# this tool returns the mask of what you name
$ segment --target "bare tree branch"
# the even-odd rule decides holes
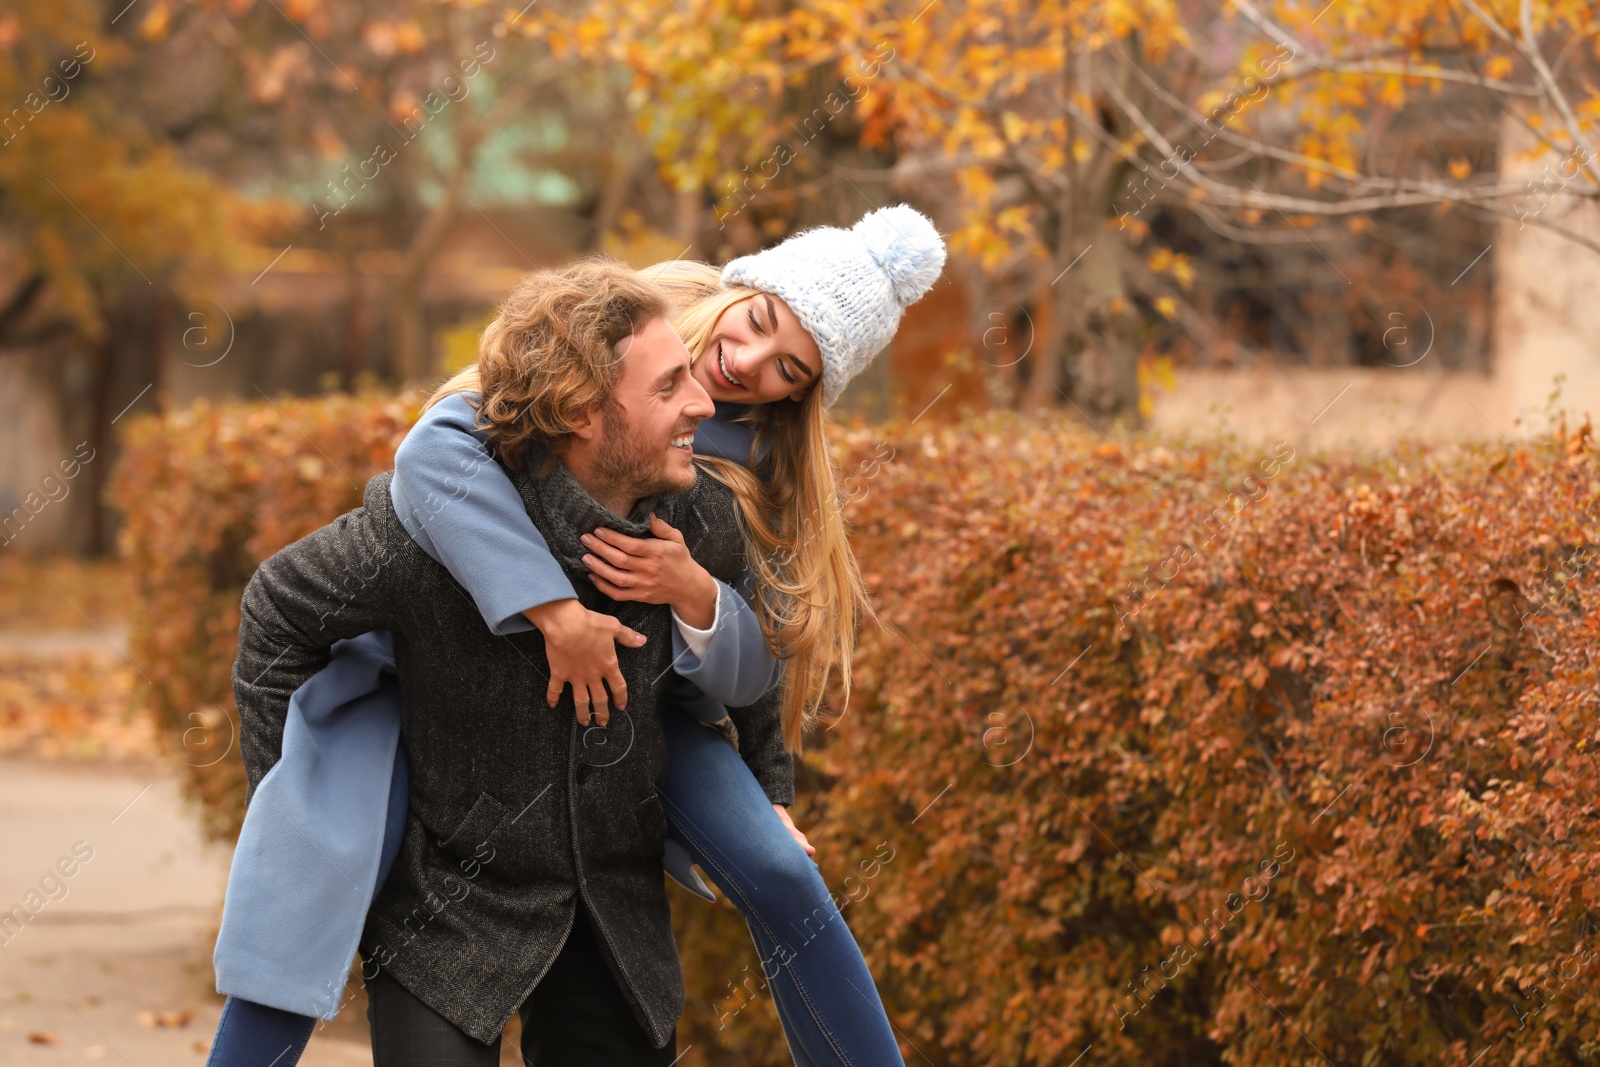
[[[1544,86],[1546,95],[1561,115],[1575,150],[1581,146],[1587,148],[1581,136],[1581,125],[1545,61],[1533,34],[1529,0],[1521,0],[1520,8],[1521,30],[1525,43],[1519,43],[1509,31],[1500,25],[1474,0],[1463,0],[1464,4],[1470,9],[1494,32],[1528,61]],[[1589,151],[1585,165],[1596,183],[1600,185],[1600,160],[1596,159],[1594,152]]]
[[[1248,230],[1233,226],[1202,201],[1189,201],[1182,205],[1193,213],[1211,230],[1219,235],[1244,244],[1268,246],[1285,245],[1303,245],[1307,239],[1324,235],[1318,231],[1296,230],[1264,231]]]
[[[1539,97],[1545,94],[1538,86],[1526,86],[1437,66],[1424,66],[1387,62],[1342,61],[1318,61],[1314,59],[1308,65],[1316,72],[1393,75],[1468,85],[1512,96]],[[1286,72],[1271,78],[1261,79],[1262,83],[1270,87],[1307,77],[1307,73]]]
[[[1544,92],[1536,86],[1523,86],[1480,75],[1464,73],[1441,67],[1418,67],[1412,64],[1370,61],[1355,59],[1340,60],[1317,54],[1303,42],[1264,15],[1248,0],[1231,0],[1240,11],[1265,34],[1294,51],[1294,58],[1303,58],[1314,70],[1341,73],[1368,73],[1391,74],[1462,83],[1511,95],[1539,97]],[[1263,79],[1263,83],[1269,86],[1304,76],[1295,73]]]

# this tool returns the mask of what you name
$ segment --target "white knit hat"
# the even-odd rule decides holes
[[[752,287],[781,297],[817,344],[822,356],[823,402],[831,407],[851,378],[862,372],[895,335],[904,308],[920,299],[938,279],[947,256],[943,240],[928,217],[904,204],[871,211],[848,230],[824,226],[797,233],[770,249],[734,259],[723,268],[722,284]]]

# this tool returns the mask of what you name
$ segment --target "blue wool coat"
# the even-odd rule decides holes
[[[369,907],[396,855],[406,819],[408,787],[392,644],[386,631],[334,643],[332,662],[293,693],[289,705],[280,759],[254,790],[235,851],[214,958],[217,991],[306,1016],[335,1018]],[[462,583],[493,632],[507,634],[533,629],[521,612],[529,607],[574,596],[574,589],[528,516],[520,495],[486,451],[469,399],[458,395],[433,406],[402,443],[390,492],[395,510],[412,539]],[[717,621],[703,660],[672,629],[676,682],[670,702],[706,722],[753,702],[776,685],[782,670],[762,640],[759,624],[744,597],[719,582]],[[748,407],[718,404],[717,416],[700,423],[696,451],[750,463],[751,429],[729,421]],[[761,782],[774,803],[789,803],[793,778]],[[672,871],[681,881],[692,876],[680,850],[668,849],[683,869]]]

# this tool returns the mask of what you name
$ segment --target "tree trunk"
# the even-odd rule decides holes
[[[353,391],[357,374],[362,368],[369,328],[365,280],[357,267],[355,254],[347,252],[344,257],[345,279],[347,294],[345,330],[340,374],[341,388],[347,392]]]
[[[1064,276],[1052,285],[1052,279],[1059,277],[1061,269],[1052,261],[1044,264],[1036,274],[1027,301],[1032,329],[1033,345],[1027,361],[1018,367],[1018,378],[1026,378],[1019,385],[1019,406],[1021,410],[1034,412],[1061,405],[1070,393],[1062,379],[1063,365],[1069,349],[1070,318],[1063,314],[1063,307],[1076,304],[1076,281]]]
[[[612,160],[612,165],[597,202],[593,222],[594,231],[593,248],[602,248],[605,238],[614,228],[627,203],[628,195],[640,170],[640,157],[634,139],[625,136],[618,144]]]
[[[110,330],[102,338],[88,342],[91,355],[91,370],[87,389],[89,398],[86,438],[95,461],[87,463],[83,468],[87,515],[87,530],[84,548],[89,554],[101,555],[110,549],[105,497],[108,470],[113,460],[111,445],[113,412],[111,406],[114,362]]]
[[[1079,340],[1074,376],[1079,405],[1098,422],[1103,416],[1107,421],[1126,418],[1136,426],[1142,423],[1138,405],[1138,324],[1126,287],[1121,262],[1123,249],[1116,239],[1104,234],[1078,266],[1085,271],[1081,283],[1084,296],[1077,332]]]
[[[705,216],[700,190],[691,188],[676,191],[674,199],[674,213],[673,230],[676,240],[686,245],[680,257],[691,260],[700,259],[700,231]]]
[[[459,214],[458,200],[452,191],[428,214],[412,239],[390,292],[390,313],[395,349],[395,372],[403,384],[418,384],[434,373],[434,357],[428,337],[421,291],[427,276],[428,265],[443,243]]]
[[[1103,431],[1115,419],[1128,419],[1135,425],[1143,425],[1138,403],[1137,359],[1139,355],[1138,324],[1124,277],[1122,255],[1127,254],[1120,237],[1104,228],[1105,211],[1087,211],[1067,232],[1078,238],[1078,244],[1065,243],[1056,255],[1056,280],[1049,285],[1048,296],[1054,311],[1048,336],[1041,336],[1041,357],[1031,369],[1024,406],[1033,409],[1061,401],[1066,395]],[[1061,383],[1062,370],[1071,367],[1070,384]],[[1092,202],[1097,207],[1110,198],[1096,196]]]
[[[1054,201],[1057,223],[1051,276],[1035,299],[1035,306],[1052,308],[1039,338],[1040,358],[1030,367],[1023,406],[1035,409],[1067,399],[1100,429],[1108,430],[1112,421],[1123,417],[1140,424],[1137,372],[1139,330],[1124,273],[1124,256],[1133,254],[1120,231],[1107,228],[1106,221],[1116,217],[1115,194],[1128,165],[1102,147],[1084,157],[1069,152]],[[1060,92],[1089,98],[1095,59],[1084,42],[1076,54],[1064,42]],[[1065,113],[1068,139],[1088,139],[1088,132],[1075,128],[1082,121],[1098,123],[1100,136],[1125,137],[1106,117],[1115,112],[1095,105],[1088,119]],[[1129,91],[1134,77],[1123,65],[1114,65],[1107,73]]]

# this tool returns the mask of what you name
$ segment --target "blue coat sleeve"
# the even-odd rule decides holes
[[[520,612],[545,603],[575,597],[575,591],[528,515],[520,495],[485,447],[486,432],[475,426],[476,411],[465,394],[455,394],[431,407],[405,437],[396,454],[390,498],[402,525],[421,548],[442,565],[466,588],[492,632],[502,634],[530,631],[534,627]]]
[[[675,625],[672,631],[674,671],[716,703],[738,707],[752,704],[775,686],[781,676],[782,665],[767,646],[754,610],[726,584],[718,580],[718,597],[715,619],[704,657],[697,656]]]

